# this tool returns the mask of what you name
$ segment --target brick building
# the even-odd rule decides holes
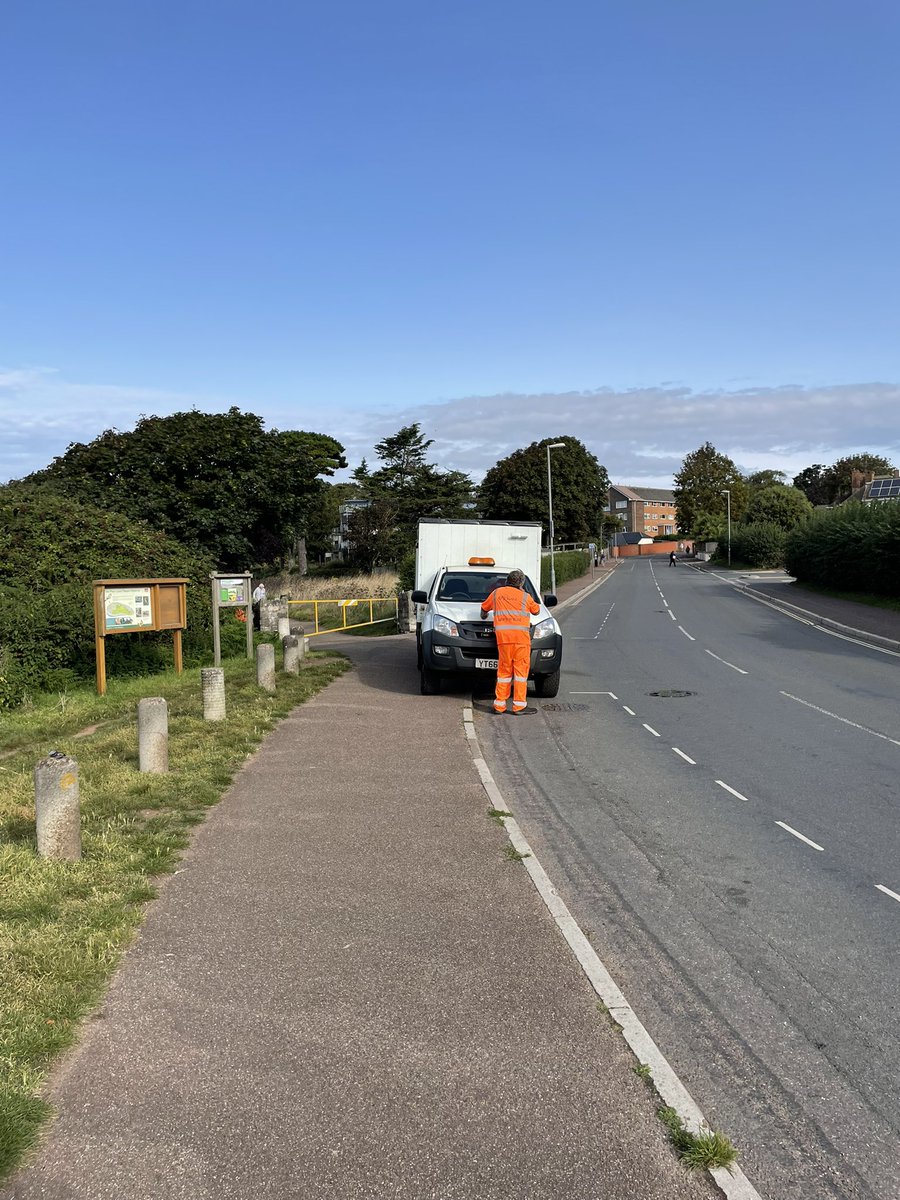
[[[608,495],[608,509],[611,514],[624,520],[624,531],[650,537],[677,536],[677,516],[673,491],[665,489],[643,488],[639,490],[622,485],[610,485]]]

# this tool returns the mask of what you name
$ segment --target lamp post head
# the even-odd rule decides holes
[[[560,448],[566,448],[566,443],[558,442],[560,443],[547,444],[546,448],[548,451]]]

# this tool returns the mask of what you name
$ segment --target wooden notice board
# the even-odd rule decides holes
[[[172,630],[175,667],[179,674],[183,669],[182,646],[182,631],[186,625],[186,578],[166,578],[162,579],[116,579],[93,581],[93,592],[98,695],[106,694],[105,637],[127,633]]]

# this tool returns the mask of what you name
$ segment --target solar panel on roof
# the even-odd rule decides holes
[[[887,478],[885,479],[876,479],[870,485],[869,496],[872,499],[900,498],[900,478]]]

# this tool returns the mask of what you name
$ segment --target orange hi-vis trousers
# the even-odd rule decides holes
[[[498,642],[498,670],[496,683],[494,707],[497,712],[505,711],[511,688],[513,693],[513,711],[522,711],[526,706],[527,682],[530,664],[531,644],[527,634],[524,638],[513,641]]]

